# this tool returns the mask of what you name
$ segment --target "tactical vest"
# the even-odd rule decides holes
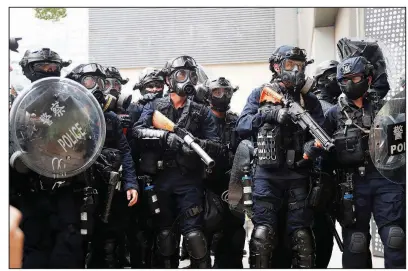
[[[264,168],[268,168],[279,169],[283,167],[294,168],[295,162],[302,159],[304,142],[306,142],[307,132],[297,125],[291,123],[286,125],[272,124],[265,123],[259,130],[257,138],[258,156],[258,165]],[[265,114],[274,106],[267,103],[260,106],[259,110]],[[304,100],[301,94],[297,97],[293,97],[294,101],[299,103],[304,108]],[[278,93],[283,94],[279,86],[276,82],[271,85]]]
[[[194,137],[202,138],[202,124],[208,112],[206,107],[191,101],[187,99],[180,117],[177,121],[178,113],[173,106],[169,97],[164,97],[159,99],[155,99],[153,102],[153,107],[175,123],[178,127],[184,128],[191,133]],[[142,153],[142,162],[147,159],[150,161],[146,161],[152,169],[148,174],[155,174],[158,168],[156,166],[153,170],[152,165],[156,165],[158,161],[163,161],[164,166],[169,163],[175,161],[178,167],[184,172],[195,170],[203,164],[201,163],[198,155],[188,156],[169,150],[157,150],[155,151],[147,151]]]
[[[364,107],[359,109],[350,107],[344,97],[339,98],[338,105],[340,109],[337,113],[337,127],[333,137],[335,141],[337,160],[340,166],[348,168],[353,167],[353,168],[364,165],[367,166],[371,161],[369,154],[368,143],[369,131],[374,119],[371,104],[368,108],[368,110],[364,110]]]

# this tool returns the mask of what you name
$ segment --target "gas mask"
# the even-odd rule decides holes
[[[195,94],[195,86],[198,82],[198,78],[197,74],[195,70],[182,69],[178,69],[171,74],[169,80],[171,92],[175,92],[178,95],[182,97],[189,96],[191,96]]]
[[[285,59],[281,62],[280,69],[280,78],[281,80],[284,84],[286,88],[291,89],[300,90],[303,86],[305,82],[305,73],[304,75],[305,64],[303,61],[299,61],[290,59]]]
[[[118,98],[121,92],[122,86],[118,79],[114,78],[107,78],[105,81],[104,92],[105,96],[109,94],[117,98]]]
[[[104,94],[105,84],[105,80],[100,77],[96,76],[88,75],[86,75],[81,78],[80,83],[92,93],[97,100],[101,106],[104,112],[111,108],[113,105],[113,109],[116,104],[117,98],[110,94]]]
[[[211,95],[211,108],[219,112],[225,112],[229,110],[230,106],[230,102],[233,94],[233,90],[229,88],[216,88],[218,89],[213,89]]]
[[[340,88],[343,93],[350,99],[352,100],[356,100],[364,95],[367,91],[369,87],[368,80],[368,78],[365,78],[361,76],[356,76],[358,77],[353,77],[353,79],[349,78],[343,78],[340,82]]]

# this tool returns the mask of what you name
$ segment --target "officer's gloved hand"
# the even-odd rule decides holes
[[[324,150],[319,142],[315,140],[313,140],[306,142],[304,145],[304,153],[303,158],[306,160],[315,160],[315,159],[323,154]]]
[[[134,126],[132,129],[132,137],[139,139],[141,138],[141,134],[139,130],[139,128]]]
[[[144,105],[148,103],[149,102],[154,100],[158,94],[159,93],[148,93],[144,95],[143,96],[139,101],[140,104]]]
[[[195,151],[194,151],[189,147],[187,145],[183,144],[181,150],[184,155],[189,156],[194,155],[195,153]]]
[[[289,116],[288,108],[282,108],[281,106],[277,106],[265,115],[265,122],[273,124],[277,123],[282,124],[284,124],[289,123],[290,119],[290,114]]]
[[[122,127],[125,128],[129,128],[131,124],[131,120],[129,115],[125,114],[121,114],[117,116],[119,117]]]
[[[167,137],[166,142],[169,148],[169,149],[174,150],[179,150],[181,147],[182,143],[177,135],[173,133],[169,133]]]

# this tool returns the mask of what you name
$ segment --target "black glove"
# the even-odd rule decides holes
[[[129,115],[125,114],[121,114],[117,116],[119,117],[122,127],[125,128],[129,128],[131,124],[131,120]]]
[[[323,154],[324,149],[321,148],[316,146],[315,144],[315,140],[313,140],[306,142],[304,145],[304,155],[308,156],[307,157],[307,159],[314,160],[319,156]]]
[[[283,108],[280,106],[271,110],[266,114],[265,118],[265,122],[272,124],[278,123],[281,124],[285,124],[289,122],[290,120],[290,116],[287,108]]]
[[[173,133],[169,133],[167,137],[166,142],[169,148],[169,149],[174,150],[179,150],[181,148],[182,144],[182,143],[177,135]]]
[[[194,155],[195,153],[195,151],[191,149],[191,148],[184,144],[183,143],[181,150],[184,155],[189,156]]]
[[[148,93],[144,95],[143,96],[138,102],[142,105],[143,105],[147,104],[149,102],[154,100],[158,94],[159,93]]]

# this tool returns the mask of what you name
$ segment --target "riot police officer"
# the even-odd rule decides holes
[[[372,213],[378,227],[378,231],[384,247],[385,268],[405,268],[406,247],[405,242],[405,185],[393,183],[383,178],[374,166],[368,152],[368,135],[375,116],[381,106],[379,99],[371,99],[373,92],[373,67],[369,61],[362,56],[345,58],[337,67],[337,78],[341,91],[345,94],[344,98],[340,97],[337,105],[333,107],[327,112],[324,126],[329,134],[335,139],[335,154],[337,159],[338,173],[341,183],[341,204],[342,208],[339,221],[343,229],[344,252],[343,253],[343,268],[368,268],[370,253],[369,247],[371,237],[369,231],[369,225]]]
[[[319,198],[313,199],[315,202],[310,203],[314,209],[313,234],[314,232],[316,247],[316,253],[315,268],[327,268],[331,258],[334,243],[333,240],[334,237],[333,232],[335,230],[332,218],[334,210],[334,204],[335,186],[333,172],[333,161],[329,160],[329,156],[319,158],[314,164],[314,173],[315,189],[321,190]],[[334,60],[329,60],[321,62],[317,67],[314,76],[315,87],[313,92],[319,100],[322,107],[323,113],[326,113],[330,108],[336,104],[341,92],[340,88],[337,83],[336,76],[338,62]]]
[[[19,200],[21,211],[23,215],[22,228],[25,236],[22,268],[84,268],[81,233],[80,235],[80,210],[81,198],[75,195],[70,181],[60,186],[55,186],[55,181],[40,175],[28,169],[23,173],[13,169],[10,175],[11,190],[15,191],[20,195]],[[43,48],[38,50],[27,50],[20,62],[24,75],[32,82],[48,77],[60,77],[61,67],[68,66],[70,62],[64,62],[58,54],[48,48]]]
[[[116,254],[116,250],[119,242],[123,239],[124,230],[126,229],[126,206],[132,207],[138,201],[138,192],[139,188],[129,146],[125,136],[122,131],[122,127],[119,119],[113,111],[109,111],[108,98],[108,94],[103,93],[106,76],[104,69],[101,65],[93,63],[88,64],[82,64],[73,69],[66,77],[79,83],[91,91],[100,104],[103,110],[107,128],[106,138],[104,147],[107,158],[111,164],[117,164],[114,170],[118,171],[120,166],[122,166],[123,191],[114,193],[109,220],[104,222],[100,219],[96,219],[94,236],[91,237],[91,258],[88,267],[93,268],[118,268],[118,258]],[[105,203],[109,192],[106,187],[108,186],[104,181],[97,184],[98,190],[105,200],[100,202],[97,207],[96,216],[98,217],[105,207]],[[118,159],[119,163],[115,160]],[[127,204],[126,199],[129,201]]]
[[[146,182],[150,177],[139,164],[140,155],[144,150],[144,146],[139,146],[137,140],[133,139],[128,131],[128,140],[132,150],[132,155],[137,168],[139,185],[141,188],[141,202],[131,210],[131,223],[129,224],[128,235],[131,264],[131,268],[151,268],[153,258],[154,232],[152,228],[152,216],[149,211],[147,196],[144,192],[149,186]],[[143,96],[136,102],[131,103],[127,110],[130,118],[131,126],[139,119],[145,104],[163,96],[164,82],[164,78],[159,69],[147,67],[141,71],[138,82],[134,86],[134,90],[139,89],[140,93]]]
[[[235,151],[239,143],[239,138],[235,130],[236,123],[238,116],[234,113],[229,111],[231,99],[233,94],[238,88],[231,85],[230,81],[222,77],[212,80],[208,80],[202,85],[204,93],[200,99],[203,100],[210,106],[212,115],[218,128],[218,134],[224,147],[224,152],[216,159],[216,166],[206,178],[206,188],[210,190],[220,197],[228,189],[229,181],[229,174],[227,173],[231,168]],[[245,230],[243,227],[245,220],[244,214],[238,213],[232,214],[226,203],[223,210],[223,218],[219,226],[214,228],[221,230],[218,232],[207,232],[212,229],[206,229],[208,236],[208,243],[212,238],[212,243],[215,259],[214,264],[214,268],[243,268],[242,261],[245,242]],[[215,237],[219,238],[213,242]]]
[[[254,229],[252,233],[250,244],[250,268],[270,268],[270,262],[276,243],[278,234],[283,234],[277,232],[277,213],[281,208],[285,193],[288,197],[288,212],[287,227],[293,254],[293,267],[313,268],[314,264],[314,241],[311,229],[312,217],[312,212],[307,203],[309,191],[309,167],[299,167],[293,162],[301,160],[303,145],[306,139],[306,134],[301,128],[291,122],[288,109],[274,103],[269,106],[263,106],[260,100],[263,87],[258,87],[252,91],[240,116],[237,123],[237,130],[240,136],[245,138],[258,133],[258,160],[254,175],[253,194],[253,217]],[[270,68],[273,73],[273,82],[269,87],[304,106],[318,123],[323,123],[323,115],[321,106],[316,97],[307,86],[304,72],[307,63],[305,51],[293,46],[279,46],[270,59]],[[260,155],[269,153],[268,157],[260,160]],[[263,144],[263,140],[267,140],[272,137],[270,144]]]
[[[340,87],[338,86],[336,78],[336,74],[338,62],[334,60],[330,60],[320,63],[317,67],[314,75],[314,79],[316,84],[316,89],[313,91],[319,100],[321,104],[324,113],[335,104],[337,103],[337,100],[341,93]]]
[[[180,219],[180,230],[186,240],[192,268],[208,268],[212,265],[203,230],[203,183],[202,179],[203,165],[198,156],[185,145],[181,146],[180,138],[175,133],[163,133],[160,137],[162,146],[153,150],[142,152],[141,165],[146,171],[150,167],[160,207],[160,212],[157,222],[157,234],[156,241],[157,253],[163,261],[162,266],[175,269],[178,265],[178,247],[179,241],[175,232],[175,223]],[[217,157],[221,151],[221,146],[213,141],[218,141],[217,129],[209,109],[188,99],[186,95],[193,95],[198,80],[196,71],[197,65],[194,59],[189,56],[180,56],[168,61],[163,70],[165,81],[169,88],[169,96],[157,99],[145,105],[140,118],[134,128],[134,137],[145,138],[147,134],[143,134],[143,130],[152,126],[153,122],[152,117],[156,109],[169,119],[193,135],[200,146],[212,157]]]

